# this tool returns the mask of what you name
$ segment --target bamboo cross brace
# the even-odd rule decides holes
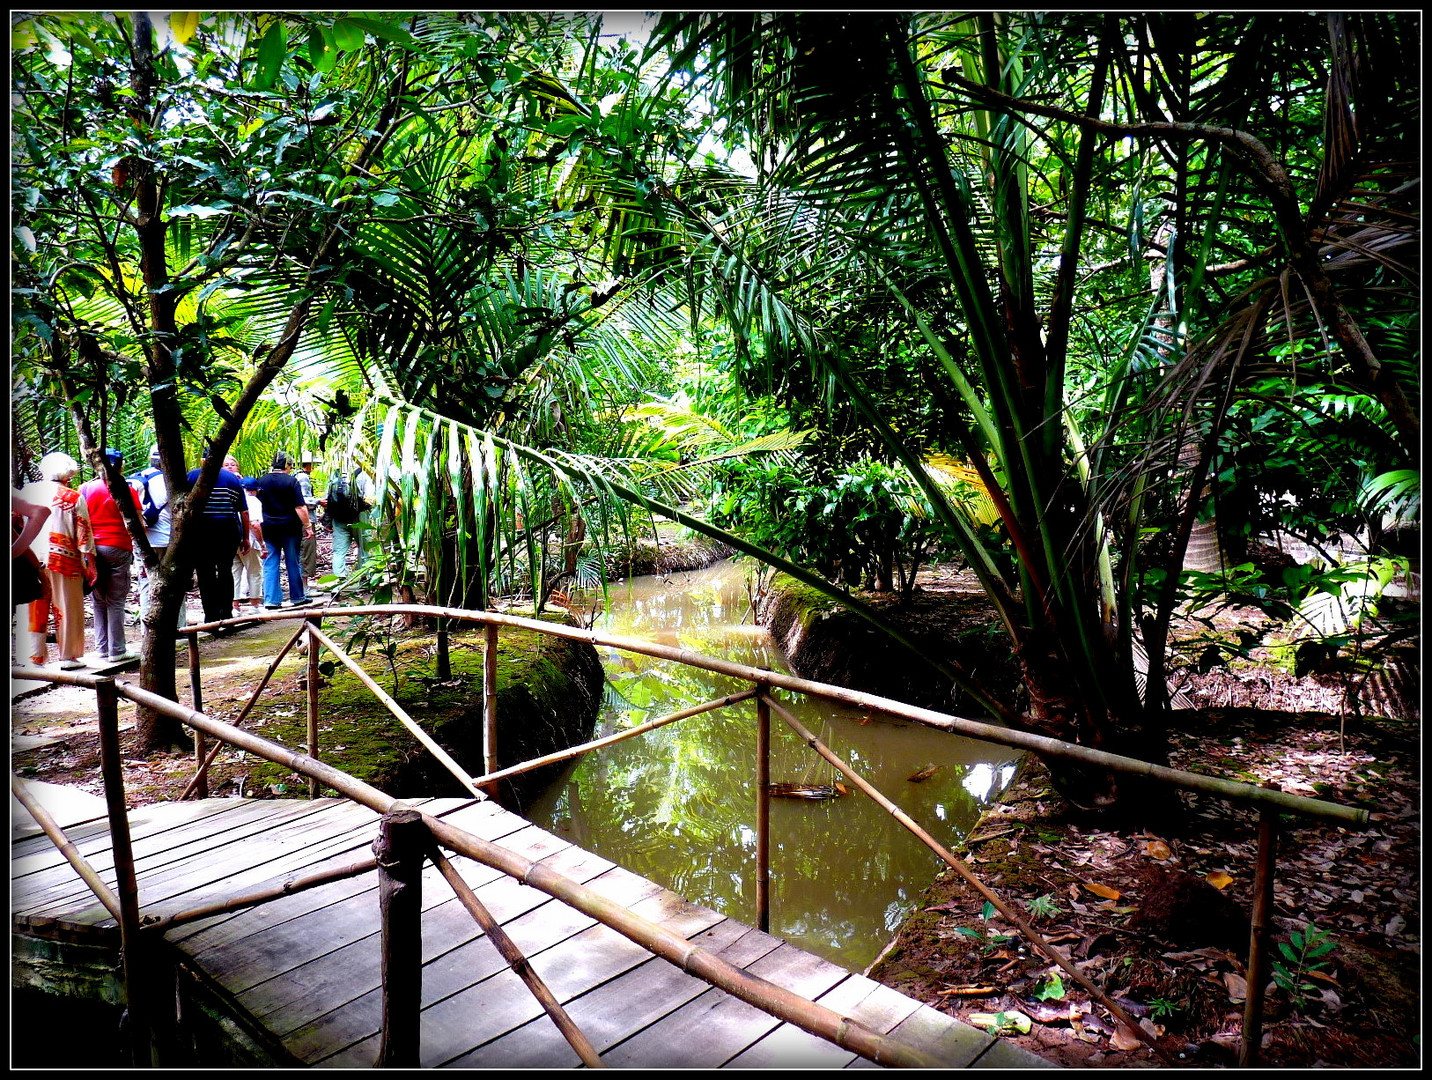
[[[333,653],[393,714],[464,786],[473,795],[480,798],[484,796],[474,781],[441,746],[434,741],[376,682],[356,661],[325,633],[312,624],[306,624],[311,635]]]
[[[787,722],[807,744],[903,825],[961,876],[1032,944],[1061,968],[1156,1054],[1166,1064],[1175,1068],[1176,1063],[1139,1024],[1041,936],[1035,928],[978,879],[965,863],[940,844],[917,823],[830,750],[791,713],[773,699],[762,694],[762,699]]]
[[[523,981],[585,1066],[592,1069],[606,1067],[595,1049],[536,972],[520,949],[435,844],[429,853],[434,863],[453,889],[459,900],[469,912],[510,967]]]
[[[242,724],[276,671],[278,666],[305,630],[307,623],[300,623],[292,636],[276,656],[239,714],[232,722],[236,727]],[[198,785],[201,777],[211,765],[225,744],[218,741],[209,752],[196,774],[179,797],[179,801],[187,800]]]
[[[756,690],[748,690],[687,708],[625,730],[493,772],[475,778],[476,783],[484,785],[589,752],[645,733],[670,723],[744,701],[754,696]]]
[[[164,931],[174,926],[219,914],[223,914],[302,892],[323,885],[371,872],[377,868],[376,857],[369,856],[353,862],[303,875],[291,875],[276,883],[169,915],[155,917],[142,928],[148,931]]]
[[[23,780],[12,773],[12,791],[21,804],[31,815],[42,830],[117,922],[121,920],[121,908],[119,898],[104,882],[99,875],[68,838],[50,813],[31,796]]]

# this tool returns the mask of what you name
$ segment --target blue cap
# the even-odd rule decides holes
[[[252,490],[257,488],[257,479],[253,477],[242,477],[241,482],[242,486],[247,490]]]
[[[118,466],[122,463],[123,455],[119,450],[112,448],[106,448],[104,452],[106,460],[111,464]]]

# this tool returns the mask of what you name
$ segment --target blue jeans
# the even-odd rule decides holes
[[[364,554],[363,534],[357,523],[350,525],[335,521],[332,523],[333,535],[333,549],[332,572],[340,578],[348,573],[348,556],[350,549],[357,553],[352,568],[356,570],[363,560]]]
[[[290,601],[306,600],[303,572],[300,562],[300,537],[296,534],[273,538],[265,535],[266,553],[263,560],[264,601],[267,606],[280,606],[284,600],[280,577],[280,557],[286,562]]]

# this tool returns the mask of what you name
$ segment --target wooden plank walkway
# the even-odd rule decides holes
[[[611,1067],[840,1067],[870,1063],[717,990],[553,898],[470,859],[452,861]],[[232,913],[173,927],[164,934],[189,969],[250,1028],[256,1027],[296,1065],[369,1068],[377,1055],[381,1009],[377,876],[370,872]],[[917,1046],[952,1067],[1039,1067],[1048,1064],[897,992],[701,906],[532,825],[488,800],[414,800],[423,811],[547,865],[745,969]],[[171,914],[301,873],[354,861],[369,854],[379,815],[346,800],[211,800],[143,806],[130,814],[142,912],[147,916]],[[422,1065],[469,1068],[572,1067],[580,1060],[430,864],[424,880]],[[44,836],[12,836],[12,933],[74,941],[117,943],[116,924]],[[67,827],[68,836],[108,882],[114,881],[107,826],[103,819]]]

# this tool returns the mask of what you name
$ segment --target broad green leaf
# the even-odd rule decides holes
[[[284,60],[287,54],[287,43],[286,28],[282,19],[275,19],[261,40],[257,52],[257,61],[253,84],[254,90],[270,90],[276,82]]]
[[[168,18],[168,22],[171,35],[178,44],[187,44],[197,30],[202,15],[197,12],[170,12]]]

